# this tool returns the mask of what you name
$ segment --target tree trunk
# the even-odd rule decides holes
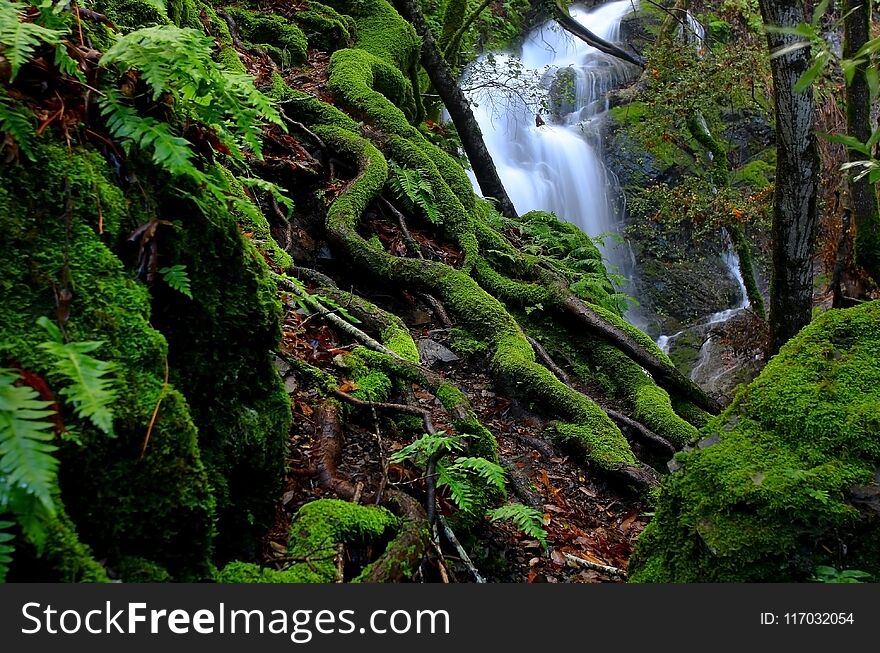
[[[850,182],[852,216],[855,228],[855,262],[866,270],[876,283],[880,284],[880,219],[875,189],[866,176],[859,180]],[[866,64],[862,63],[856,67],[852,80],[846,88],[847,130],[849,135],[864,143],[871,137],[871,117],[870,94],[866,76]],[[864,0],[844,0],[843,11],[845,16],[844,27],[843,58],[851,58],[870,39],[870,17],[869,4]],[[850,162],[865,160],[870,157],[851,149],[848,153]]]
[[[517,213],[498,175],[497,170],[485,144],[481,130],[471,110],[469,103],[438,49],[416,0],[396,0],[395,6],[404,18],[411,23],[422,39],[421,62],[434,86],[450,114],[478,182],[483,195],[496,201],[497,208],[506,218],[517,219]]]
[[[796,94],[794,85],[811,64],[810,47],[800,47],[771,59],[775,106],[777,155],[772,234],[772,250],[773,266],[770,303],[770,323],[771,337],[768,354],[772,355],[811,319],[813,290],[813,250],[817,228],[817,192],[819,168],[818,152],[813,131],[814,112],[812,87]],[[765,25],[791,28],[805,21],[801,0],[759,0]],[[800,41],[798,36],[769,32],[767,38],[771,52]]]

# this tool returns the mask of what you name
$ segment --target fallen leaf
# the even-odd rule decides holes
[[[623,530],[628,530],[636,520],[639,514],[635,511],[631,511],[621,523],[619,527]]]
[[[565,566],[567,561],[563,553],[557,550],[553,550],[550,557],[552,562],[558,566]]]

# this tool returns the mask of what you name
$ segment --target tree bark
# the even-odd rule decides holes
[[[772,252],[773,266],[770,303],[770,340],[768,354],[772,355],[811,320],[813,290],[813,250],[817,228],[817,193],[819,169],[818,152],[813,131],[814,109],[812,87],[796,93],[794,87],[798,80],[811,64],[810,48],[806,45],[770,59],[774,86],[777,151],[776,186],[774,197],[772,236]],[[764,24],[781,27],[794,27],[805,20],[801,0],[759,0]],[[802,40],[796,36],[768,31],[767,40],[771,53]]]
[[[518,215],[498,175],[497,170],[483,139],[482,132],[474,116],[468,101],[438,49],[416,0],[395,0],[395,6],[404,18],[411,23],[422,39],[421,62],[450,115],[458,133],[483,195],[496,201],[497,208],[505,217],[516,219]]]
[[[855,261],[880,285],[880,220],[877,197],[874,186],[866,176],[859,180],[850,182],[852,216],[855,229]],[[866,74],[866,62],[856,67],[852,80],[846,88],[847,133],[864,144],[871,136],[871,115],[870,94]],[[843,0],[844,26],[843,58],[851,58],[870,39],[870,6],[868,0]],[[865,154],[849,149],[848,154],[849,162],[862,161],[870,158]]]

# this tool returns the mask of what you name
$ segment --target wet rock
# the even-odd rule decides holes
[[[298,386],[297,379],[293,376],[288,376],[284,381],[284,385],[286,390],[288,394],[293,394],[296,390]]]
[[[697,443],[697,447],[701,449],[705,449],[719,443],[720,441],[720,434],[717,433],[701,440]]]
[[[421,360],[429,367],[451,363],[460,360],[458,356],[446,347],[435,340],[429,339],[421,339],[417,342],[417,346]]]
[[[276,356],[274,359],[274,364],[279,373],[282,377],[287,375],[292,367],[287,362],[280,358]]]

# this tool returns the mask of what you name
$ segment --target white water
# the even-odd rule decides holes
[[[520,55],[504,54],[483,55],[464,73],[462,85],[470,100],[476,105],[474,112],[501,179],[518,213],[534,210],[552,211],[560,218],[577,224],[584,232],[593,237],[616,231],[616,218],[612,203],[616,193],[615,182],[605,170],[597,144],[598,124],[607,107],[605,93],[628,80],[636,71],[633,67],[599,51],[564,31],[553,21],[548,21],[527,35]],[[620,20],[636,7],[634,0],[618,0],[589,11],[572,6],[571,16],[610,43],[618,40]],[[556,120],[540,110],[542,103],[549,103],[549,89],[558,71],[570,68],[574,79],[574,97],[566,97],[564,103],[573,110]],[[545,124],[538,126],[535,118],[539,112]],[[608,258],[612,248],[609,242],[603,249]],[[611,257],[621,259],[623,254]]]

